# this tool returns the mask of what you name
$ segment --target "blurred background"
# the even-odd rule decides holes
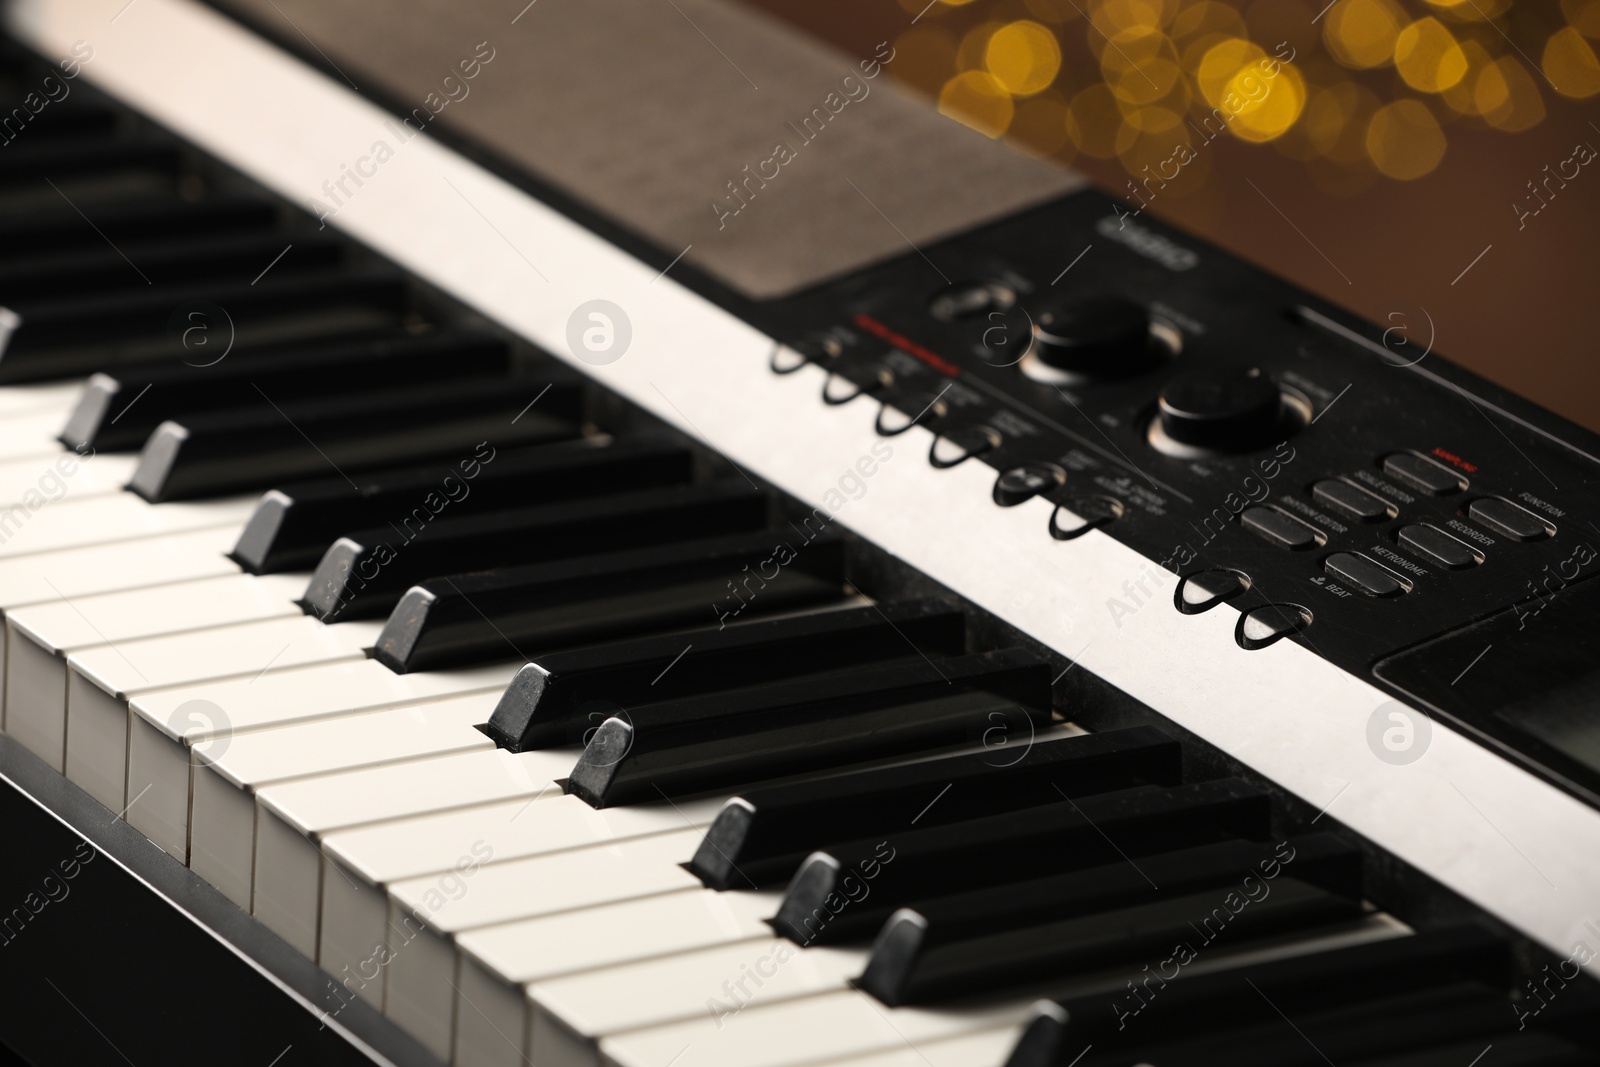
[[[944,114],[1052,163],[1078,168],[1135,207],[1182,226],[1424,345],[1579,422],[1600,431],[1600,362],[1596,358],[1596,253],[1600,246],[1600,166],[1587,166],[1600,142],[1600,0],[1255,0],[804,0],[744,0],[860,56],[889,40],[897,52],[887,71],[929,98]],[[1249,81],[1262,59],[1285,60],[1265,95]],[[1225,104],[1232,120],[1203,122]]]

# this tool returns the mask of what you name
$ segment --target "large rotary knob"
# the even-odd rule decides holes
[[[1169,451],[1194,450],[1219,453],[1249,452],[1279,440],[1296,427],[1295,411],[1280,387],[1257,368],[1195,372],[1175,378],[1164,387],[1159,395],[1157,424],[1152,433],[1152,443],[1178,446]]]
[[[1033,343],[1026,369],[1035,377],[1065,381],[1109,380],[1134,376],[1158,365],[1170,355],[1170,348],[1154,335],[1148,309],[1138,302],[1119,296],[1080,296],[1055,300],[1033,312]]]

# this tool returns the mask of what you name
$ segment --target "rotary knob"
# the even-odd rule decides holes
[[[1033,342],[1026,368],[1034,377],[1054,381],[1108,380],[1133,376],[1160,364],[1169,354],[1166,347],[1155,338],[1148,309],[1135,301],[1115,296],[1091,296],[1062,299],[1049,303],[1033,315]]]
[[[1175,378],[1162,389],[1158,401],[1158,417],[1151,436],[1152,442],[1170,452],[1198,451],[1222,453],[1251,451],[1267,445],[1295,428],[1290,404],[1279,386],[1258,369],[1195,372]]]

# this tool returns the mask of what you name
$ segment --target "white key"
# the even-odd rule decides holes
[[[710,824],[726,798],[718,798],[595,809],[575,797],[561,795],[542,801],[537,819],[527,817],[528,803],[519,799],[327,833],[322,839],[323,851],[361,879],[375,886],[449,870],[474,842],[484,843],[497,862],[694,827],[701,830]]]
[[[864,968],[868,952],[862,948],[811,947],[803,950],[788,940],[768,936],[655,959],[555,978],[528,986],[527,995],[532,1007],[532,1048],[529,1058],[543,1067],[598,1066],[600,1040],[619,1033],[710,1015],[724,1026],[734,1023],[750,1007],[843,989]]]
[[[600,1045],[607,1063],[618,1067],[659,1067],[677,1057],[676,1067],[778,1067],[893,1050],[1020,1023],[1032,1003],[1032,998],[977,1008],[886,1008],[868,995],[851,989],[787,1002],[754,1005],[739,1014],[735,1023],[719,1027],[709,1011],[689,1020],[607,1038]]]
[[[76,379],[68,381],[21,384],[0,387],[0,415],[49,412],[58,416],[62,427],[75,407],[86,382]]]
[[[324,662],[361,659],[380,633],[382,622],[360,621],[331,625],[300,615],[93,647],[68,655],[65,775],[114,811],[126,804],[128,700],[153,689],[240,676],[255,679],[267,671]]]
[[[254,791],[271,783],[304,776],[456,752],[494,748],[492,741],[475,727],[488,719],[497,700],[496,693],[482,694],[229,735],[227,742],[207,742],[196,747],[189,850],[190,868],[249,911],[255,832]]]
[[[8,459],[61,453],[66,451],[57,439],[66,421],[66,414],[49,408],[13,412],[0,422],[0,456]]]
[[[469,873],[465,869],[446,882],[438,874],[390,885],[390,913],[378,912],[369,928],[349,938],[342,956],[329,939],[335,913],[331,900],[345,891],[342,871],[324,875],[325,892],[330,898],[325,908],[320,964],[334,974],[369,957],[378,943],[386,943],[389,959],[378,981],[368,986],[375,996],[379,986],[395,990],[396,1011],[390,1015],[403,1025],[413,1018],[448,1019],[455,994],[452,985],[457,966],[452,953],[404,950],[424,930],[440,942],[459,931],[511,919],[546,915],[695,888],[700,882],[679,865],[692,856],[705,831],[691,828],[626,841],[505,862],[486,862]],[[543,803],[526,815],[531,821],[542,817]],[[440,1033],[431,1042],[441,1053],[446,1047]]]
[[[533,801],[561,793],[554,780],[569,773],[579,753],[571,748],[513,754],[502,750],[479,751],[298,780],[267,787],[257,793],[257,837],[253,891],[253,914],[310,958],[316,958],[322,863],[314,838],[321,833],[340,827],[517,797]]]
[[[148,836],[181,857],[187,840],[193,779],[189,746],[251,730],[304,722],[471,693],[503,691],[519,665],[505,664],[466,670],[398,675],[370,659],[271,671],[257,678],[241,678],[159,690],[137,696],[130,702],[127,797],[155,810],[140,813]]]
[[[55,455],[43,455],[20,459],[7,458],[0,462],[0,510],[16,505],[40,507],[69,498],[73,500],[119,492],[127,482],[137,462],[137,456],[117,454],[102,454],[85,458],[74,452],[63,450]]]
[[[257,576],[236,574],[145,589],[127,590],[22,607],[7,614],[6,720],[8,733],[47,761],[59,772],[64,770],[67,671],[66,654],[95,645],[107,645],[149,635],[207,628],[256,619],[302,614],[292,599],[303,592],[308,575]]]
[[[241,526],[254,508],[256,497],[182,503],[151,504],[127,492],[104,496],[62,500],[31,511],[25,508],[0,509],[0,559],[127,540],[159,534],[168,534],[232,523]]]
[[[472,930],[457,937],[457,947],[464,953],[459,972],[453,1063],[520,1063],[528,1051],[529,1011],[521,985],[579,971],[771,936],[764,920],[774,914],[782,893],[733,891],[720,893],[700,888]]]
[[[1021,1027],[1013,1024],[941,1040],[920,1041],[914,1046],[904,1044],[892,1050],[869,1053],[829,1061],[828,1067],[996,1067],[1006,1062],[1021,1035]],[[557,1067],[554,1062],[547,1067]]]
[[[240,527],[235,522],[181,533],[161,535],[0,560],[0,611],[8,611],[25,605],[204,578],[239,573],[239,567],[225,556],[238,539]]]

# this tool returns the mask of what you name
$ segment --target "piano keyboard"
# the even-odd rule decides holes
[[[1337,1063],[1341,1067],[1560,1067],[1593,1062],[1595,993],[1562,948],[1580,932],[1600,821],[1588,807],[1448,728],[1436,729],[1428,774],[1385,776],[1345,734],[1384,694],[1287,641],[1249,652],[1222,614],[1183,615],[1159,603],[1108,630],[1097,598],[1076,596],[1086,570],[1173,590],[1140,555],[1090,530],[1063,565],[1043,498],[998,510],[974,460],[935,469],[929,431],[880,434],[871,400],[824,406],[818,368],[774,374],[774,343],[436,144],[421,140],[338,219],[366,248],[275,199],[321,163],[283,154],[285,130],[213,127],[216,103],[178,91],[188,77],[264,78],[284,90],[272,106],[313,115],[311,139],[371,126],[375,110],[207,10],[178,0],[145,0],[116,38],[98,36],[86,76],[220,158],[206,157],[80,83],[0,155],[0,298],[16,315],[0,364],[0,609],[4,614],[3,755],[56,773],[232,904],[224,940],[265,947],[255,965],[289,983],[286,947],[323,974],[294,986],[295,1009],[372,1062],[555,1067],[941,1067],[973,1064],[1192,1067]],[[556,357],[564,327],[515,247],[524,236],[562,294],[613,278],[635,317],[635,352],[587,381]],[[433,168],[461,186],[438,232],[379,223]],[[83,14],[48,2],[13,18],[13,31],[46,56],[59,52]],[[508,225],[487,269],[445,255],[457,226]],[[239,1058],[272,1047],[172,1034],[168,1059]],[[1494,799],[1493,820],[1475,805],[1422,815],[1446,788]],[[44,75],[40,61],[8,51],[0,80],[21,87]],[[189,345],[172,308],[198,310],[211,336]],[[182,40],[197,70],[152,76]],[[1272,726],[1292,685],[1294,726]],[[1505,857],[1514,840],[1537,880]]]

